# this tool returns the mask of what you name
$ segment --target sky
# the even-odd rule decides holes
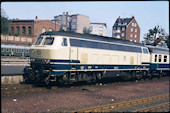
[[[38,19],[42,20],[46,19],[53,20],[55,15],[60,15],[64,12],[68,12],[70,14],[68,15],[77,14],[82,14],[88,16],[89,16],[90,22],[101,23],[106,23],[107,27],[106,35],[110,37],[112,36],[112,27],[116,20],[119,16],[122,18],[130,18],[134,16],[140,28],[140,41],[142,41],[145,33],[148,33],[148,30],[153,28],[158,25],[163,28],[165,29],[166,33],[170,34],[169,33],[169,1],[91,1],[87,1],[79,2],[75,1],[69,2],[62,2],[60,1],[56,2],[52,1],[54,2],[1,2],[1,7],[5,12],[9,19],[17,18],[20,19],[35,19],[36,16],[38,16]]]

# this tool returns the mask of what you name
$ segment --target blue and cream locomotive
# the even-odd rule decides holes
[[[39,35],[36,40],[30,48],[30,52],[31,66],[24,69],[24,79],[30,78],[36,83],[43,83],[48,84],[53,81],[53,82],[68,83],[83,81],[92,82],[102,79],[104,77],[121,77],[127,79],[138,79],[145,78],[149,76],[152,76],[150,72],[156,73],[155,69],[159,69],[159,73],[164,73],[169,70],[169,57],[168,50],[162,50],[167,54],[161,53],[160,54],[165,56],[161,56],[161,63],[159,54],[157,55],[157,59],[160,64],[156,64],[156,62],[153,62],[155,58],[154,57],[155,53],[157,53],[154,48],[142,45],[143,44],[134,43],[126,40],[118,39],[113,38],[94,35],[74,33],[73,32],[55,31],[46,32]]]

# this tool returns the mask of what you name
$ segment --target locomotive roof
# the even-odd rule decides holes
[[[146,45],[144,46],[148,47],[149,51],[153,53],[158,53],[165,54],[169,54],[169,49],[167,48],[158,47],[156,46]]]
[[[68,32],[64,31],[48,31],[50,32],[45,32],[41,34],[40,33],[40,37],[42,35],[54,35],[67,36],[79,38],[82,39],[80,38],[86,39],[90,39],[99,41],[103,41],[110,42],[119,43],[123,44],[130,45],[138,46],[145,47],[145,46],[139,43],[137,43],[131,42],[127,40],[119,39],[111,37],[101,36],[89,34],[83,34],[71,32],[69,31],[70,32],[66,31]]]
[[[22,46],[9,45],[1,45],[1,48],[9,48],[22,49],[30,49],[30,47]]]

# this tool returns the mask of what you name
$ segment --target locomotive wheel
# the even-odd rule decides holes
[[[147,76],[147,71],[142,71],[142,78],[145,80]]]

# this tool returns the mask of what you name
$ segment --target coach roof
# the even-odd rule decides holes
[[[40,37],[42,35],[54,35],[67,36],[79,38],[82,39],[80,38],[86,39],[99,41],[103,41],[117,43],[129,45],[133,46],[131,45],[145,47],[144,45],[137,43],[131,42],[127,40],[119,39],[111,37],[102,36],[89,34],[83,34],[67,31],[68,32],[64,31],[48,31],[50,32],[45,32],[41,34],[40,33]]]

